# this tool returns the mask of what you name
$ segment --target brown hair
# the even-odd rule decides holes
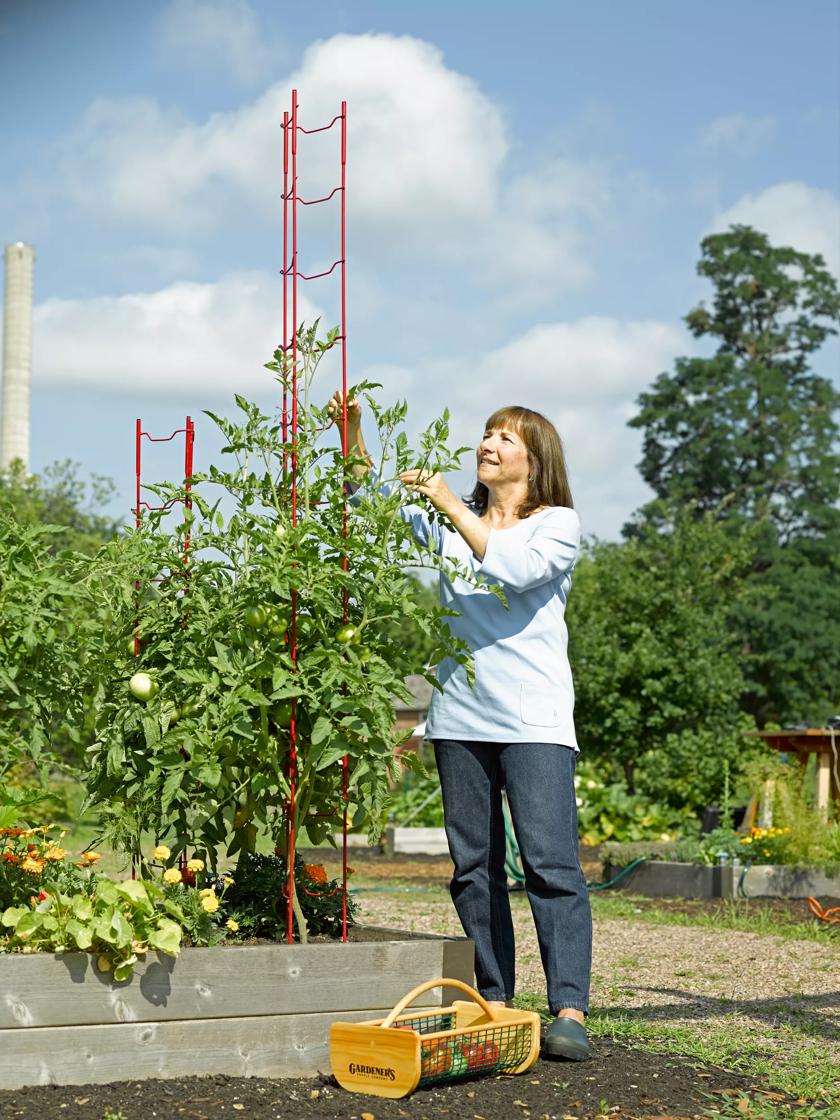
[[[523,441],[527,452],[530,470],[527,496],[516,512],[520,519],[527,517],[537,509],[546,506],[563,506],[573,508],[573,504],[561,438],[554,425],[541,414],[525,407],[512,405],[498,409],[486,420],[485,431],[504,428],[514,431]],[[473,510],[480,514],[486,511],[488,503],[488,489],[483,483],[477,482],[467,501]]]

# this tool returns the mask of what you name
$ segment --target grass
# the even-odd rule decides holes
[[[651,1052],[670,1053],[694,1060],[701,1066],[715,1066],[752,1077],[761,1085],[807,1103],[825,1105],[840,1082],[840,1063],[827,1052],[819,1019],[804,1013],[799,1014],[795,1023],[767,1024],[760,1037],[746,1031],[742,1019],[736,1013],[719,1015],[690,1023],[668,1023],[642,1011],[597,1010],[588,1017],[587,1028],[590,1036],[620,1040]],[[545,1022],[551,1021],[543,993],[525,992],[515,998],[515,1006],[537,1011]],[[763,1111],[740,1111],[723,1115],[751,1116],[758,1120],[773,1120],[790,1114],[770,1100],[761,1105]],[[788,999],[784,1009],[787,1014],[795,1013],[795,999]],[[825,1107],[812,1114],[826,1117]],[[833,1102],[840,1106],[840,1094]],[[839,1106],[832,1116],[840,1116]],[[720,1107],[728,1107],[728,1102],[721,1102]]]
[[[728,929],[800,940],[807,940],[840,945],[837,928],[828,923],[821,924],[814,920],[803,921],[781,916],[768,905],[757,900],[721,900],[714,911],[687,912],[671,908],[665,903],[650,905],[650,900],[639,896],[610,896],[599,895],[591,897],[593,918],[629,919],[663,925],[694,926],[718,929]]]
[[[836,1120],[838,1114],[835,1110],[830,1113],[825,1106],[818,1104],[809,1105],[778,1103],[759,1094],[740,1094],[733,1098],[716,1099],[715,1104],[707,1109],[706,1114],[711,1120]]]

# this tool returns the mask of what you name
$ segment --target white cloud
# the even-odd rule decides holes
[[[156,292],[87,299],[49,299],[34,309],[35,375],[36,384],[95,386],[106,390],[161,395],[192,393],[230,397],[234,392],[253,393],[270,390],[272,375],[262,367],[282,339],[279,280],[262,273],[228,275],[215,284],[177,283]],[[310,322],[319,311],[301,300],[301,317]]]
[[[94,102],[65,141],[62,160],[63,180],[74,202],[114,221],[181,238],[203,234],[244,214],[277,225],[282,181],[282,121],[293,86],[301,91],[301,124],[309,129],[328,123],[339,110],[342,97],[348,101],[347,205],[355,252],[381,264],[400,252],[416,253],[488,278],[528,282],[542,292],[546,286],[578,286],[588,278],[586,242],[589,229],[603,222],[612,202],[604,170],[596,166],[549,159],[529,175],[513,178],[504,171],[509,144],[501,111],[472,80],[446,66],[438,48],[417,39],[383,34],[339,35],[308,48],[296,72],[238,109],[196,121],[149,98]],[[328,193],[339,181],[338,125],[329,133],[300,137],[299,195],[307,200]],[[337,226],[334,209],[300,207],[299,219],[309,245],[326,220]]]
[[[558,426],[566,444],[575,496],[588,532],[614,536],[621,521],[650,495],[634,469],[640,455],[640,435],[626,428],[638,395],[680,353],[691,352],[691,342],[681,329],[660,322],[588,317],[574,321],[538,324],[505,345],[469,360],[458,358],[415,366],[384,361],[349,370],[352,381],[362,377],[383,383],[383,400],[405,395],[410,402],[409,422],[414,432],[448,405],[451,411],[451,444],[473,446],[487,415],[498,406],[515,401],[540,410]],[[161,399],[173,395],[196,398],[196,408],[239,392],[259,399],[274,392],[270,375],[263,367],[280,338],[280,285],[277,278],[264,273],[226,275],[215,284],[177,283],[155,292],[74,300],[51,299],[35,307],[35,385],[85,386]],[[469,456],[464,471],[452,478],[454,487],[463,492],[473,483]],[[336,365],[319,370],[319,384],[332,387],[340,375]],[[320,311],[302,301],[301,316],[309,321]]]
[[[699,139],[699,147],[706,152],[730,152],[745,156],[753,155],[772,139],[776,132],[778,123],[775,117],[769,115],[753,116],[743,113],[736,113],[716,118],[707,124],[701,131]]]
[[[186,64],[195,68],[223,68],[242,84],[258,82],[277,67],[278,44],[268,42],[253,10],[246,0],[172,0],[158,18],[157,29],[161,52],[182,67]]]
[[[481,383],[482,394],[496,398],[529,395],[541,403],[535,407],[562,408],[609,404],[613,405],[633,397],[661,371],[686,344],[684,331],[670,325],[653,321],[628,322],[606,317],[589,316],[575,321],[536,325],[514,341],[486,355],[480,363],[475,375],[475,383]]]
[[[801,252],[822,254],[830,270],[840,277],[840,199],[830,191],[809,186],[803,182],[791,181],[774,185],[756,194],[743,196],[731,207],[715,216],[712,231],[723,231],[733,224],[747,224],[766,234],[774,245],[792,247]]]

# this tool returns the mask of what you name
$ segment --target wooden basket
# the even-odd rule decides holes
[[[355,1023],[332,1023],[330,1034],[331,1069],[339,1084],[347,1090],[391,1098],[405,1097],[420,1086],[439,1084],[482,1073],[521,1073],[531,1067],[539,1055],[540,1023],[538,1013],[490,1006],[475,989],[456,979],[435,979],[419,985],[402,998],[384,1019]],[[403,1014],[407,1006],[421,994],[438,986],[456,987],[470,996],[470,1002],[456,1000],[451,1007]]]

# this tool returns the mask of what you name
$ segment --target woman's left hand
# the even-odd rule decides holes
[[[447,485],[442,475],[425,470],[415,470],[403,471],[399,477],[401,482],[409,489],[428,498],[435,508],[442,512],[449,512],[459,501]]]

